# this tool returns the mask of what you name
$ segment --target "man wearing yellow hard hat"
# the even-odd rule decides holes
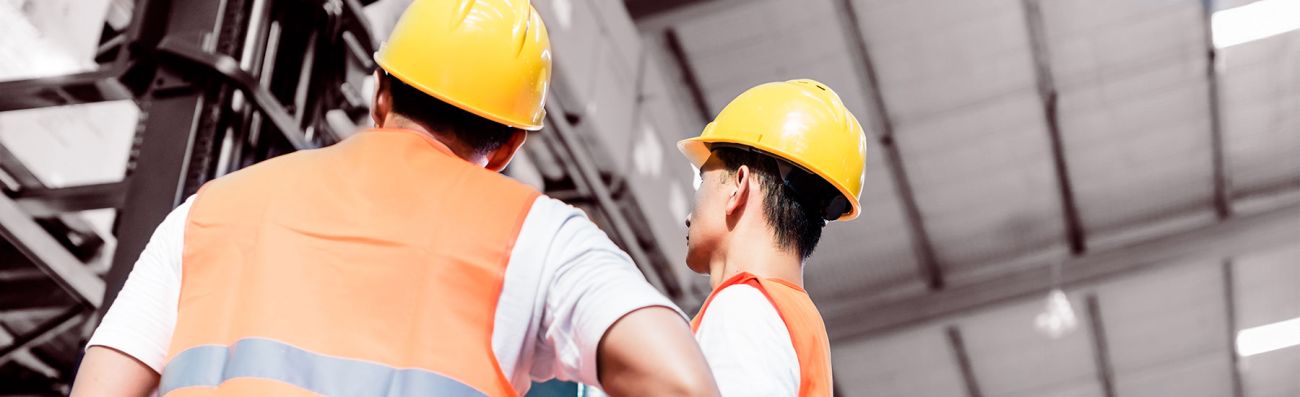
[[[693,271],[709,274],[713,290],[691,324],[724,396],[830,396],[833,390],[829,343],[821,316],[803,288],[802,265],[814,250],[826,221],[845,221],[857,218],[865,157],[865,137],[859,123],[830,88],[811,79],[761,84],[739,95],[696,137],[678,142],[679,150],[701,171],[693,209],[686,221],[688,228],[687,264]]]
[[[561,379],[599,385],[613,395],[717,395],[712,377],[680,311],[648,284],[624,254],[579,211],[498,174],[524,142],[526,131],[541,129],[552,60],[547,32],[536,11],[524,0],[415,0],[376,57],[379,82],[371,113],[377,128],[362,131],[334,146],[282,156],[212,181],[171,213],[158,227],[118,297],[89,342],[72,394],[121,396],[157,393],[164,396],[325,395],[372,396],[511,396],[526,392],[532,380]]]

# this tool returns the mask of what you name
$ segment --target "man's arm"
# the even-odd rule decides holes
[[[645,395],[716,396],[718,392],[704,357],[693,337],[684,316],[673,303],[652,287],[626,254],[610,241],[607,236],[579,211],[553,199],[541,198],[535,205],[520,235],[522,245],[545,241],[542,282],[545,296],[530,373],[535,381],[556,378],[594,385],[615,396],[638,396]]]
[[[102,346],[92,346],[87,350],[79,369],[70,395],[74,397],[87,396],[146,396],[155,389],[160,375],[147,365],[120,351]]]
[[[93,395],[114,396],[146,396],[157,386],[176,321],[181,279],[181,262],[184,228],[192,197],[170,213],[159,225],[139,257],[118,296],[90,339],[74,383],[73,396]]]
[[[717,396],[718,391],[705,360],[688,327],[677,312],[664,307],[647,307],[629,313],[611,326],[599,344],[597,356],[599,378],[604,389],[608,394],[616,396]]]

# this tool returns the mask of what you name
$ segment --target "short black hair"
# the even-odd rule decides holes
[[[728,173],[733,175],[742,166],[747,166],[763,191],[764,205],[764,214],[773,229],[779,248],[797,251],[801,259],[806,259],[811,255],[820,239],[825,223],[825,210],[823,204],[829,191],[823,188],[815,191],[796,191],[782,174],[783,166],[793,173],[806,172],[772,156],[758,151],[728,146],[714,146],[712,151],[713,155],[719,158]],[[833,187],[825,185],[833,191]]]
[[[386,73],[380,73],[390,90],[392,111],[416,122],[436,133],[450,136],[479,154],[483,154],[496,150],[506,143],[520,129],[493,121],[464,110],[425,93],[393,76]]]

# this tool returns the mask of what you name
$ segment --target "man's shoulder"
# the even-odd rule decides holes
[[[779,316],[775,308],[762,291],[751,285],[742,283],[728,286],[717,292],[709,305],[708,312],[721,311],[726,311],[728,317],[741,317],[755,319],[764,319]]]
[[[547,224],[548,233],[553,232],[565,224],[570,223],[575,220],[590,222],[584,211],[557,199],[548,196],[544,194],[538,194],[532,203],[527,215],[527,219],[532,223]],[[595,227],[593,223],[591,226]]]
[[[203,187],[205,191],[215,188],[224,188],[228,186],[263,185],[279,180],[283,177],[291,176],[293,170],[301,169],[304,161],[317,155],[320,148],[289,153],[255,163],[206,182]]]

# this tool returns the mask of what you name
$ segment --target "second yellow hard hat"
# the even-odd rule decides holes
[[[389,74],[431,96],[487,119],[526,130],[541,129],[545,113],[544,103],[550,79],[552,61],[547,31],[539,15],[527,0],[414,0],[403,14],[391,34],[375,56],[376,62]]]
[[[859,198],[863,183],[863,172],[866,153],[866,140],[862,127],[854,116],[844,105],[836,93],[822,83],[811,80],[792,80],[762,84],[747,90],[732,101],[704,129],[700,136],[680,141],[677,146],[694,165],[701,166],[711,155],[711,147],[717,144],[739,145],[752,148],[789,162],[817,176],[834,187],[852,206],[833,220],[850,220],[856,218],[860,211]]]

